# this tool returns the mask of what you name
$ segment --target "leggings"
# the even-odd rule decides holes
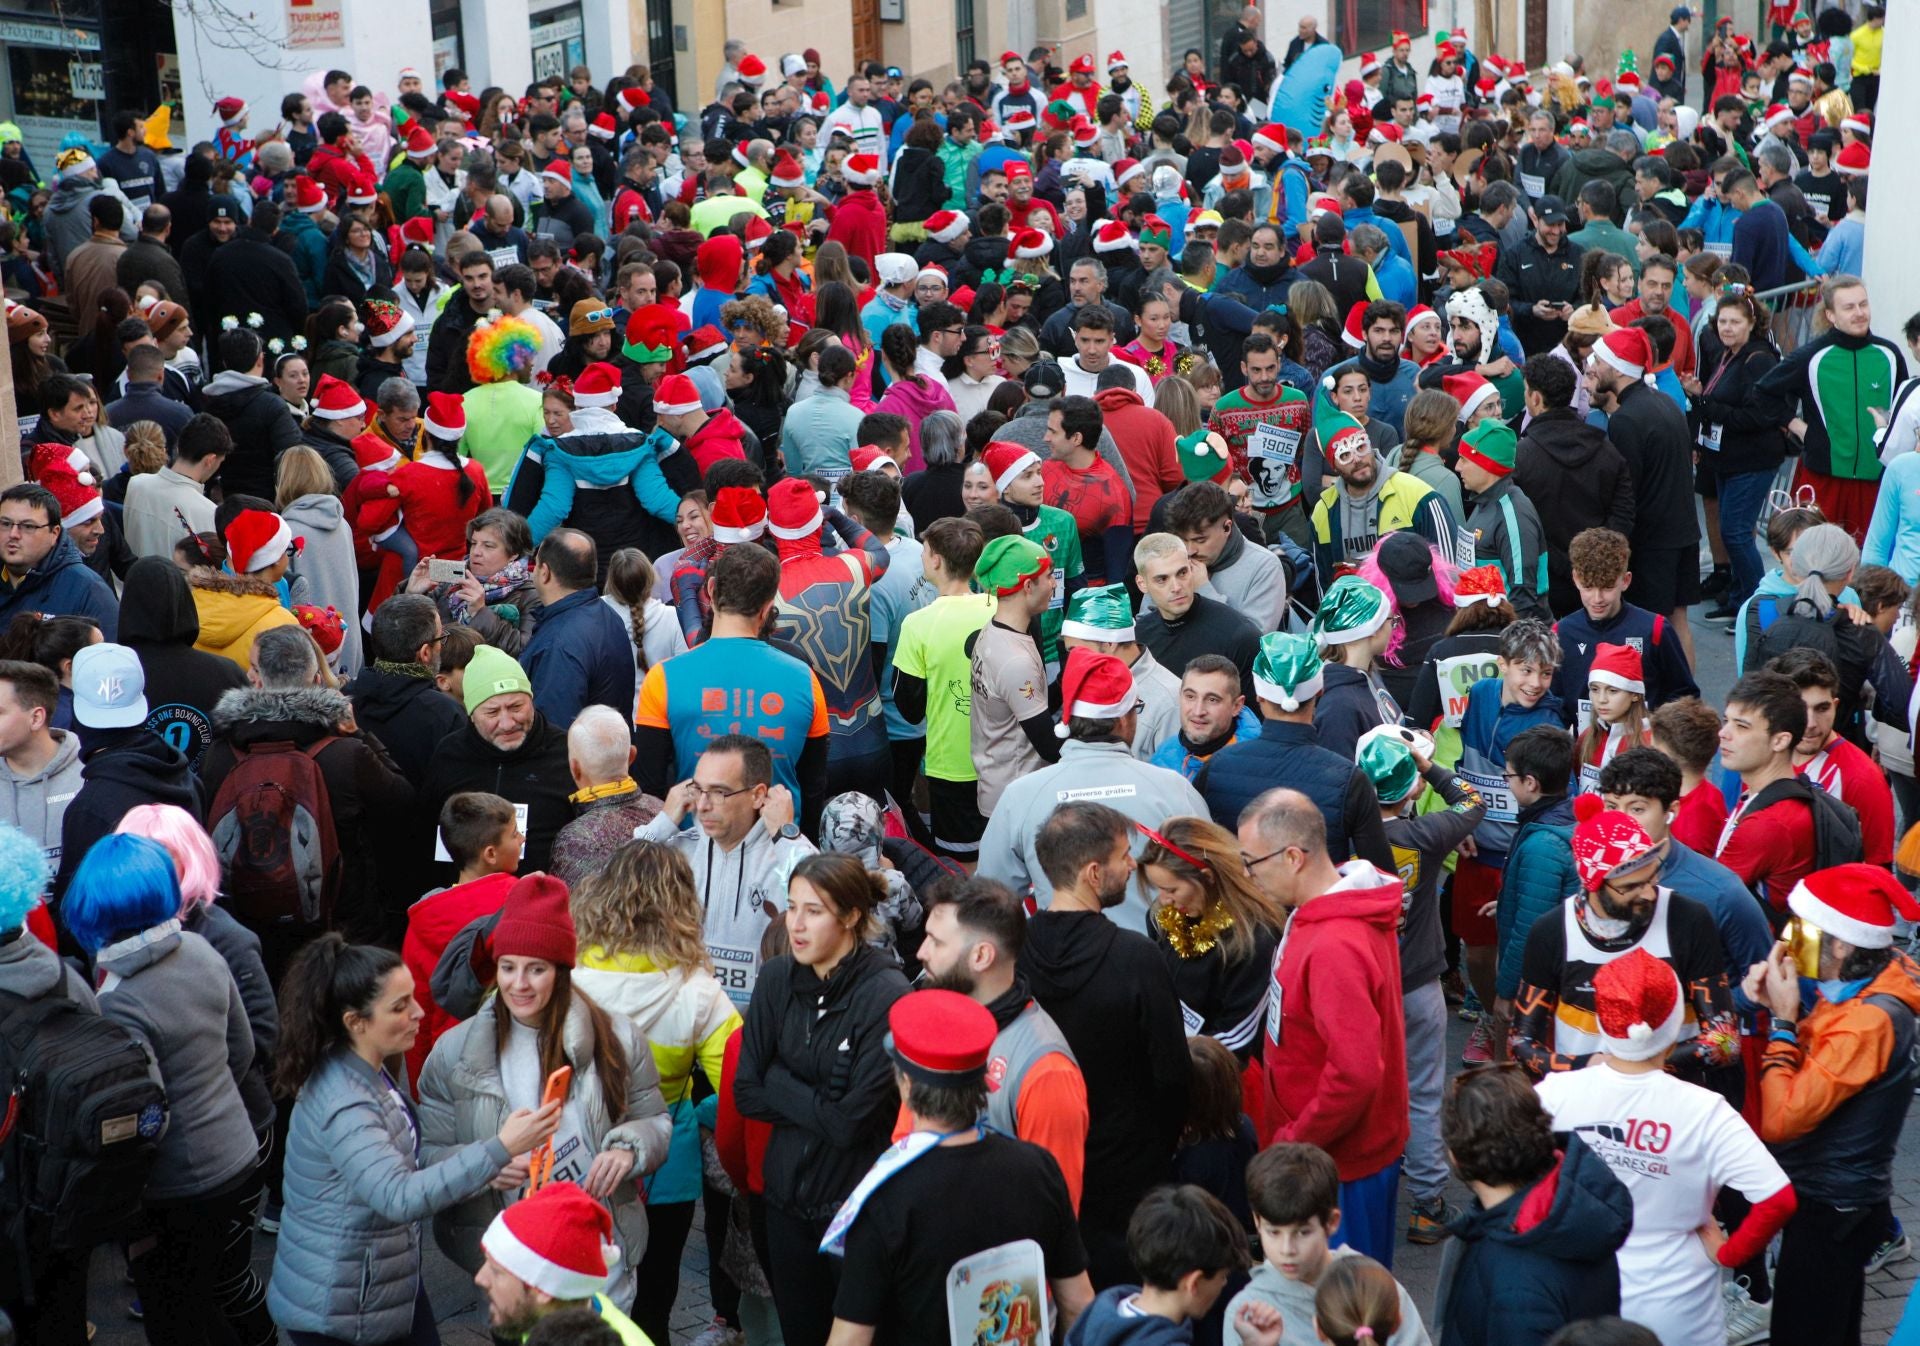
[[[694,1202],[685,1201],[650,1205],[647,1210],[648,1240],[642,1259],[635,1269],[636,1292],[631,1317],[654,1343],[670,1342],[670,1323],[679,1283],[681,1258],[692,1222]]]
[[[762,1198],[754,1198],[753,1207],[756,1241],[760,1246],[786,1346],[825,1346],[832,1328],[840,1261],[820,1254],[817,1247],[829,1221],[809,1220],[777,1210]]]
[[[147,1203],[150,1232],[132,1245],[131,1267],[142,1304],[147,1338],[158,1346],[191,1346],[195,1343],[235,1343],[239,1346],[275,1346],[278,1334],[265,1306],[264,1289],[251,1267],[251,1240],[260,1190],[258,1168],[249,1168],[244,1177],[213,1193],[179,1201]]]

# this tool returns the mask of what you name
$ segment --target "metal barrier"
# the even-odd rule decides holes
[[[1811,277],[1798,283],[1755,293],[1754,298],[1769,307],[1773,313],[1771,328],[1775,342],[1783,353],[1791,352],[1813,337],[1815,317],[1819,310],[1820,277]]]

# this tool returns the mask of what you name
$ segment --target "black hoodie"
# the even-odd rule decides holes
[[[1145,1192],[1172,1179],[1171,1160],[1185,1120],[1189,1062],[1181,1006],[1163,957],[1145,935],[1122,930],[1103,914],[1063,910],[1038,912],[1029,922],[1019,966],[1036,998],[1066,1036],[1085,1080],[1090,1125],[1086,1140],[1081,1225],[1095,1287],[1137,1280],[1126,1253],[1126,1224]]]
[[[55,883],[55,895],[63,893],[75,870],[95,841],[114,831],[127,812],[140,804],[174,804],[186,810],[198,820],[203,820],[204,804],[201,788],[184,755],[142,725],[122,729],[84,728],[82,786],[63,813],[61,865]]]
[[[977,289],[985,273],[989,271],[998,272],[1009,265],[1010,239],[1005,236],[976,235],[970,239],[963,251],[961,260],[952,272],[950,278],[955,288],[966,286]]]
[[[1517,446],[1513,480],[1536,508],[1546,541],[1549,571],[1548,607],[1557,615],[1572,611],[1579,601],[1570,570],[1567,551],[1573,537],[1587,528],[1605,527],[1631,538],[1635,519],[1635,486],[1626,462],[1605,432],[1581,420],[1571,408],[1551,409],[1530,421]]]
[[[133,649],[143,669],[149,714],[145,726],[182,753],[196,771],[212,738],[212,710],[222,692],[247,686],[246,676],[233,661],[194,648],[200,629],[199,617],[183,572],[168,560],[156,556],[138,559],[128,571],[121,603],[120,642]]]

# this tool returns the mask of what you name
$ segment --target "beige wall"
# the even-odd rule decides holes
[[[852,63],[851,9],[846,0],[784,0],[777,4],[767,0],[724,0],[724,35],[741,39],[768,64],[770,81],[779,79],[779,64],[781,56],[814,47],[822,57],[822,71],[839,87]],[[704,64],[708,53],[701,52],[709,97],[712,80],[720,65],[720,42],[713,43],[711,67]]]
[[[676,53],[679,82],[677,108],[697,125],[700,112],[712,99],[715,80],[723,62],[723,47],[729,30],[726,0],[676,0],[675,19],[689,29],[689,51]]]
[[[926,77],[938,88],[956,77],[954,42],[954,9],[952,0],[904,0],[905,22],[883,22],[879,25],[884,62],[900,68],[909,78]],[[976,31],[981,12],[991,0],[976,0]]]
[[[1573,48],[1585,56],[1587,74],[1594,79],[1614,73],[1621,49],[1631,47],[1637,53],[1638,69],[1643,79],[1650,77],[1654,42],[1666,26],[1672,7],[1670,0],[1608,0],[1602,5],[1574,4],[1573,9]],[[1689,33],[1689,52],[1697,50],[1697,36]],[[1566,53],[1550,50],[1549,60],[1558,60]]]

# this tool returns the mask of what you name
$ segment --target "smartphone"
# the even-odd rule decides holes
[[[545,1085],[542,1101],[542,1106],[558,1101],[563,1101],[567,1098],[573,1072],[571,1065],[563,1065],[550,1074]]]
[[[440,559],[434,558],[428,561],[429,578],[434,583],[459,583],[467,574],[466,562],[458,560]]]

